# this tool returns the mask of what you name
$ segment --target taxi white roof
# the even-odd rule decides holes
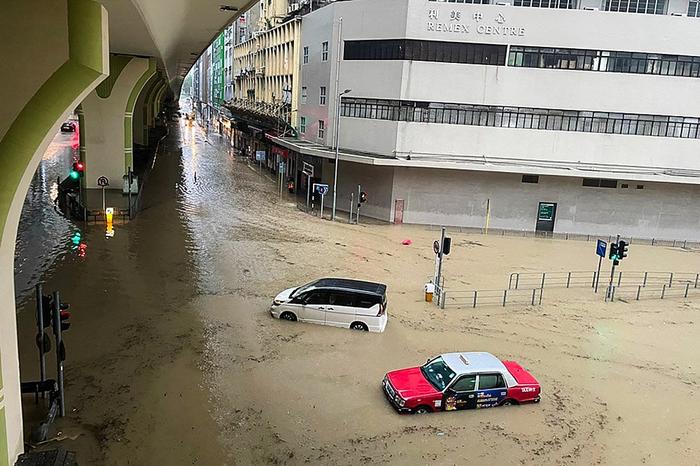
[[[467,373],[482,372],[497,372],[509,374],[504,364],[498,358],[491,354],[486,352],[457,352],[442,354],[442,358],[451,369],[459,375]]]

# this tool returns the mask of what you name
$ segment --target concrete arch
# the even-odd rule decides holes
[[[3,6],[2,26],[8,38],[0,44],[3,57],[2,65],[3,84],[0,95],[3,105],[0,111],[0,167],[4,175],[0,180],[0,459],[0,466],[12,465],[23,449],[22,422],[14,291],[14,254],[17,229],[22,207],[30,181],[44,152],[61,124],[76,107],[108,74],[107,11],[98,3],[91,0],[36,0],[31,2],[10,2]]]
[[[156,72],[148,81],[139,95],[133,113],[133,143],[147,146],[149,139],[149,135],[148,104],[155,87],[160,84],[162,78],[159,72]]]

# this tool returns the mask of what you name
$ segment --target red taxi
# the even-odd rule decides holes
[[[390,402],[399,412],[420,414],[429,412],[465,409],[473,409],[540,401],[541,386],[532,375],[517,363],[512,361],[501,361],[490,353],[482,352],[464,352],[460,353],[447,353],[428,360],[425,365],[393,371],[386,374],[382,383],[383,391]]]

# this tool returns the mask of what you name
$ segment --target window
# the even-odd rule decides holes
[[[404,39],[393,39],[389,40],[369,40],[345,41],[344,50],[344,60],[406,60],[471,64],[498,65],[505,66],[506,58],[506,46],[485,44]]]
[[[373,296],[358,295],[356,297],[357,303],[356,301],[356,306],[362,308],[370,308],[376,304],[380,304],[381,302],[379,297]]]
[[[476,384],[476,375],[466,375],[461,378],[452,385],[450,388],[456,392],[463,392],[474,391]]]
[[[442,357],[437,357],[437,358],[429,362],[425,365],[421,367],[421,371],[425,378],[439,391],[443,391],[451,381],[455,377],[456,373],[450,369],[448,365],[443,361]]]
[[[300,133],[305,133],[306,131],[306,118],[304,117],[300,117],[299,129]]]
[[[314,305],[320,305],[329,303],[329,296],[328,292],[324,291],[312,291],[305,297],[304,302],[305,304]]]
[[[700,16],[700,0],[690,0],[688,9],[687,14],[688,17],[696,17]]]
[[[666,0],[606,0],[604,10],[607,11],[633,13],[656,14],[662,15],[666,13]]]
[[[479,390],[487,390],[492,389],[505,388],[505,384],[503,378],[500,374],[479,374]]]
[[[325,62],[326,61],[328,60],[329,47],[329,43],[330,42],[326,41],[322,43],[322,52],[321,61]]]
[[[594,178],[583,178],[582,186],[591,187],[615,188],[617,188],[617,180],[604,179]]]
[[[321,86],[320,88],[319,99],[319,104],[322,105],[326,105],[326,88],[325,86]]]
[[[343,306],[347,306],[351,307],[355,306],[355,298],[352,293],[342,292],[334,292],[336,291],[330,293],[330,297],[329,302],[330,305]]]
[[[303,86],[301,90],[301,103],[303,104],[307,104],[308,92],[308,90],[306,86]]]
[[[539,176],[537,175],[522,175],[522,183],[538,183],[539,179]]]
[[[309,48],[310,47],[306,46],[304,47],[303,48],[303,64],[308,64],[309,62]]]
[[[547,8],[570,9],[575,9],[575,4],[573,0],[514,0],[513,6]]]
[[[323,120],[319,120],[318,125],[318,138],[324,138],[325,132],[325,123]]]
[[[700,118],[658,115],[629,114],[538,108],[490,106],[461,103],[450,103],[398,100],[370,99],[351,97],[342,98],[341,109],[341,116],[347,117],[396,121],[449,124],[558,131],[569,131],[626,135],[700,139]]]
[[[636,185],[636,189],[644,189],[644,185]]]

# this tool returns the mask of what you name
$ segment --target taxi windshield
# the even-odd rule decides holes
[[[439,391],[443,391],[446,387],[456,375],[443,360],[442,357],[438,357],[420,368],[426,379]]]

